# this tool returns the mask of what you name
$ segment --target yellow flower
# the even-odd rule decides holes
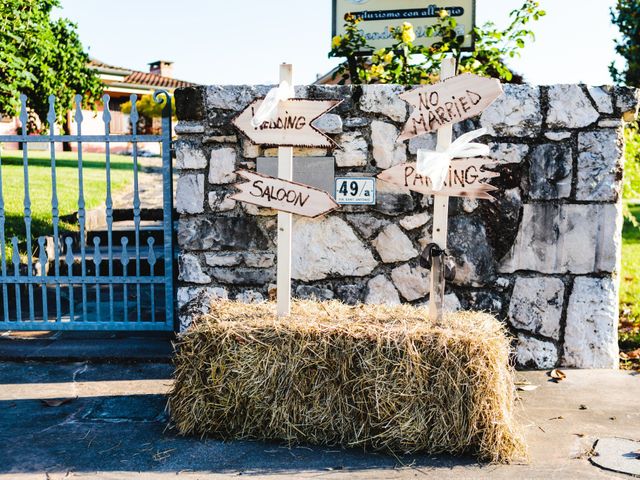
[[[380,64],[376,64],[378,65],[372,65],[371,68],[371,73],[375,76],[379,77],[383,75],[385,73],[384,66]]]
[[[375,52],[375,55],[381,57],[385,55],[385,50],[386,49],[382,48]]]
[[[410,43],[414,41],[416,37],[415,34],[412,23],[404,22],[402,25],[402,42],[405,43]]]
[[[384,62],[389,63],[392,61],[393,57],[393,53],[394,52],[390,51],[382,57],[384,61]]]
[[[439,12],[440,19],[441,18],[445,18],[449,16],[449,12],[445,9],[441,9]]]
[[[333,48],[337,48],[341,44],[342,38],[340,35],[337,35],[333,37],[332,42],[332,46]]]

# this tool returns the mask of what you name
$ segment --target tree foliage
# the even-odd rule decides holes
[[[640,86],[640,2],[637,0],[618,0],[615,9],[611,9],[611,17],[613,24],[617,26],[622,35],[622,39],[616,40],[615,51],[626,60],[626,64],[624,68],[618,69],[613,61],[609,67],[610,73],[614,81],[618,83],[634,86]]]
[[[52,8],[59,6],[59,0],[1,0],[0,5],[0,96],[0,112],[7,115],[18,115],[20,108],[19,94],[23,93],[28,96],[30,110],[37,115],[42,122],[46,122],[48,108],[48,97],[52,94],[56,96],[56,105],[55,110],[58,122],[63,124],[67,112],[73,108],[73,99],[76,94],[83,94],[85,106],[92,106],[99,100],[102,92],[102,84],[96,73],[88,66],[89,56],[84,50],[76,30],[76,25],[66,19],[52,20],[51,15]]]
[[[391,30],[395,42],[392,47],[374,51],[371,56],[359,55],[362,51],[372,51],[363,32],[357,27],[361,20],[352,15],[347,15],[345,19],[345,35],[333,37],[332,49],[328,56],[346,58],[346,62],[341,65],[336,74],[341,76],[340,83],[344,83],[348,80],[355,84],[360,83],[387,83],[410,84],[430,83],[436,79],[442,62],[448,56],[456,57],[459,72],[469,72],[496,77],[508,82],[514,80],[513,72],[505,65],[505,59],[517,57],[527,41],[535,38],[533,31],[527,27],[530,21],[536,21],[545,14],[536,0],[525,0],[524,5],[510,13],[510,25],[504,30],[498,29],[492,21],[480,27],[476,27],[470,34],[460,34],[457,22],[445,9],[440,11],[436,24],[426,29],[426,35],[436,40],[431,46],[419,46],[414,44],[415,34],[412,24],[406,22],[400,26]],[[463,51],[462,47],[469,35],[473,35],[475,41],[473,51]]]
[[[158,118],[162,116],[162,112],[166,104],[166,96],[162,95],[159,98],[160,102],[158,103],[153,99],[153,95],[149,94],[145,94],[136,100],[136,108],[139,114],[149,119],[154,118]],[[130,114],[132,107],[132,101],[124,102],[120,107],[120,109],[123,113]],[[172,113],[176,111],[175,106],[175,100],[173,96],[171,98]]]

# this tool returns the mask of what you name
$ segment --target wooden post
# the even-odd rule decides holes
[[[278,317],[283,317],[290,314],[291,285],[291,250],[292,228],[292,214],[280,211],[278,211],[277,218],[277,313]],[[289,181],[292,181],[293,147],[278,147],[278,178]],[[292,65],[284,63],[280,65],[279,82],[285,81],[293,86]]]
[[[442,320],[445,288],[444,271],[444,264],[442,256],[437,256],[432,259],[431,275],[430,280],[429,314],[430,318],[439,322]],[[447,244],[449,196],[444,195],[434,194],[433,230],[432,234],[434,243],[442,250],[446,249]],[[449,147],[452,141],[452,125],[447,125],[437,130],[437,142],[436,151],[442,151]],[[441,64],[440,81],[455,76],[456,66],[455,58],[446,58]]]

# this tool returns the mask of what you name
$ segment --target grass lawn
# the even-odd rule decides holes
[[[17,236],[21,242],[25,242],[24,205],[24,181],[22,151],[3,151],[1,152],[2,166],[2,183],[6,217],[5,236],[8,243],[13,235]],[[52,186],[51,163],[48,151],[29,151],[29,187],[32,215],[32,238],[52,234],[51,204]],[[78,164],[76,152],[56,152],[56,182],[60,216],[72,214],[78,210]],[[95,208],[105,201],[106,187],[105,153],[83,153],[84,198],[86,210]],[[112,193],[121,190],[132,182],[132,160],[129,156],[111,155],[111,171]],[[59,227],[61,231],[77,231],[78,225],[60,221]]]
[[[629,221],[625,220],[623,231],[622,260],[620,298],[619,340],[621,351],[626,353],[629,358],[621,362],[623,367],[640,369],[640,235],[640,229],[632,225]],[[639,222],[640,220],[640,203],[629,204],[629,209]]]

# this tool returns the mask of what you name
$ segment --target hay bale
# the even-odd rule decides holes
[[[177,343],[175,382],[169,401],[171,416],[180,433],[218,436],[227,439],[282,439],[292,444],[301,442],[348,447],[360,446],[397,453],[475,453],[480,459],[498,462],[507,462],[524,457],[525,448],[514,419],[514,382],[512,369],[509,365],[509,343],[502,324],[489,314],[474,312],[459,312],[446,315],[443,328],[428,321],[426,310],[408,305],[395,306],[363,305],[354,307],[335,302],[298,301],[293,303],[291,317],[276,320],[274,303],[249,305],[221,300],[212,304],[210,313],[198,318]]]

